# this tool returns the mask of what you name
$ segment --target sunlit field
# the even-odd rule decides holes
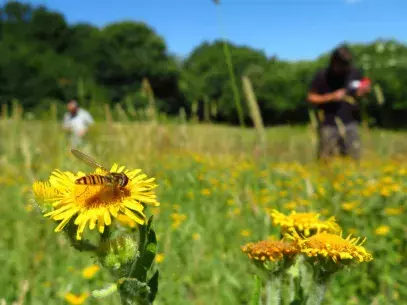
[[[254,286],[253,277],[254,268],[240,247],[248,242],[280,237],[268,213],[272,208],[288,214],[291,210],[320,212],[323,219],[334,215],[344,231],[343,235],[351,234],[368,238],[364,246],[373,254],[374,260],[338,274],[327,290],[325,304],[339,305],[354,304],[407,304],[405,256],[407,234],[404,216],[407,182],[406,154],[407,150],[406,134],[362,129],[364,159],[357,165],[345,160],[335,160],[328,166],[315,163],[315,136],[309,127],[276,127],[267,129],[267,143],[264,149],[257,145],[255,130],[219,126],[181,123],[166,124],[123,122],[99,122],[91,130],[83,150],[108,168],[115,162],[131,168],[141,168],[148,176],[157,178],[160,207],[147,209],[147,215],[155,215],[155,229],[158,236],[158,253],[155,264],[160,271],[160,283],[156,305],[172,304],[247,304]],[[109,280],[109,275],[93,266],[95,262],[87,254],[73,251],[63,233],[54,233],[55,223],[43,217],[32,204],[31,185],[35,179],[46,180],[53,169],[90,171],[88,167],[70,154],[66,138],[57,122],[26,121],[12,118],[0,120],[0,185],[1,189],[0,216],[0,263],[2,270],[0,280],[0,304],[9,304],[20,299],[20,304],[67,304],[65,297],[70,293],[76,296],[77,304],[120,304],[116,294],[100,300],[87,297],[92,290],[101,289]]]

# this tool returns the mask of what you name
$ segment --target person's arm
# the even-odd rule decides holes
[[[340,89],[336,91],[335,92],[322,94],[318,92],[321,85],[323,81],[321,73],[318,73],[314,78],[311,84],[311,87],[308,93],[307,99],[310,103],[315,104],[322,104],[336,101],[341,99],[345,96],[346,92],[346,90],[344,89]]]
[[[339,89],[331,93],[321,94],[320,94],[313,92],[309,92],[308,95],[308,101],[314,104],[322,104],[332,102],[343,99],[343,98],[346,94],[346,90],[344,89]]]
[[[94,122],[93,118],[92,117],[88,112],[84,112],[84,120],[86,127],[87,128],[85,128],[81,131],[79,135],[82,136],[84,136],[88,131],[89,126],[93,124]]]

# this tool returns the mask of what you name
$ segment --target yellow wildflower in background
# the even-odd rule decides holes
[[[201,194],[204,196],[208,196],[212,193],[211,192],[210,190],[206,188],[206,189],[201,190]]]
[[[338,235],[322,232],[307,238],[302,238],[298,235],[293,235],[302,253],[306,254],[309,257],[315,257],[320,256],[324,258],[329,257],[336,263],[343,261],[368,262],[372,260],[373,258],[362,245],[364,241],[360,242],[360,238],[351,238],[351,234],[345,239]]]
[[[173,204],[172,206],[173,210],[178,211],[182,208],[181,207],[179,204]]]
[[[270,214],[273,220],[274,225],[278,225],[282,227],[283,233],[289,233],[293,231],[293,230],[303,234],[303,235],[307,237],[318,232],[322,232],[339,233],[341,229],[339,225],[336,222],[335,217],[331,217],[327,220],[319,220],[320,214],[311,212],[309,213],[299,213],[292,211],[290,215],[286,215],[277,211],[278,210],[272,210]]]
[[[96,273],[100,270],[100,267],[97,265],[92,265],[88,267],[87,267],[82,271],[82,275],[85,279],[89,279],[93,278]]]
[[[358,205],[359,207],[359,202],[357,201],[353,201],[351,202],[346,202],[342,203],[341,208],[342,206],[342,209],[346,211],[350,211],[354,210]]]
[[[233,199],[228,199],[227,202],[228,205],[234,205],[235,204],[235,200]]]
[[[274,261],[281,260],[285,256],[290,257],[298,253],[298,250],[293,243],[291,243],[279,240],[281,241],[264,240],[266,241],[262,241],[255,243],[250,243],[246,245],[241,247],[242,251],[247,254],[250,259],[260,261],[267,261],[265,260]]]
[[[83,293],[80,295],[76,295],[70,292],[65,294],[64,298],[69,304],[74,305],[80,305],[84,303],[89,296],[89,293]]]
[[[384,209],[384,213],[389,216],[397,216],[403,214],[404,209],[402,208],[404,207],[399,207],[401,208],[388,208]]]
[[[383,236],[387,235],[390,231],[390,227],[385,225],[381,225],[383,226],[379,226],[375,231],[375,234],[378,235]]]
[[[181,224],[183,222],[186,220],[186,215],[184,214],[173,213],[172,215],[171,213],[171,217],[173,221],[172,226],[173,229],[177,229]]]
[[[155,259],[155,260],[157,264],[161,263],[164,259],[165,258],[164,254],[160,253],[157,253]]]
[[[251,235],[251,231],[246,229],[240,231],[241,236],[246,237],[247,237]]]
[[[114,187],[103,185],[86,185],[76,184],[75,181],[86,174],[80,173],[75,174],[68,171],[64,172],[57,170],[53,172],[48,182],[34,182],[33,187],[34,195],[38,202],[53,204],[51,210],[43,216],[56,221],[60,221],[58,226],[56,227],[55,232],[60,232],[74,216],[75,218],[75,224],[78,226],[76,238],[80,240],[85,228],[89,223],[89,227],[92,231],[97,225],[99,233],[104,233],[104,227],[112,224],[112,217],[116,218],[119,215],[126,215],[137,223],[144,224],[145,216],[143,213],[144,207],[143,203],[151,204],[155,206],[159,206],[153,189],[158,186],[153,183],[154,178],[146,179],[146,174],[139,174],[141,169],[129,170],[114,164],[111,169],[111,172],[124,172],[130,180],[125,187]],[[103,174],[103,170],[97,169],[94,174]],[[42,206],[47,209],[46,205]]]

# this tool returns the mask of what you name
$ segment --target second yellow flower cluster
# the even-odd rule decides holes
[[[347,265],[353,262],[367,262],[373,259],[372,255],[362,246],[365,240],[360,241],[360,238],[352,238],[350,235],[346,238],[342,238],[341,229],[333,216],[327,220],[321,220],[319,213],[297,213],[294,211],[289,215],[283,214],[273,209],[270,214],[274,224],[280,226],[283,237],[280,241],[262,241],[255,243],[250,243],[242,247],[242,251],[248,255],[251,260],[264,262],[269,261],[275,262],[284,259],[292,259],[298,254],[303,254],[310,258],[323,259],[330,258],[336,264],[340,264]]]

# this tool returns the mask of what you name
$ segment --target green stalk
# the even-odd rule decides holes
[[[315,281],[313,285],[310,288],[306,305],[321,305],[324,298],[327,284],[327,281],[323,280],[319,280],[321,281]]]
[[[236,109],[238,113],[239,122],[241,127],[245,127],[243,113],[241,105],[241,101],[239,91],[236,82],[235,75],[233,69],[233,65],[231,57],[229,48],[225,39],[223,39],[223,49],[228,67],[228,71],[230,76],[230,81],[233,93],[236,106]],[[215,4],[220,5],[219,1],[214,0]],[[221,25],[221,17],[219,12],[219,22]]]
[[[282,302],[283,305],[289,305],[294,301],[295,297],[295,291],[296,293],[294,279],[292,275],[287,272],[282,280],[282,286],[281,290]]]
[[[236,84],[235,74],[234,74],[232,61],[229,48],[226,41],[224,39],[223,41],[224,51],[228,67],[228,69],[230,76],[230,81],[236,105],[236,107],[238,114],[239,120],[241,127],[245,127],[244,121],[242,108],[241,107],[240,96],[238,88]]]
[[[266,285],[266,305],[280,305],[281,299],[281,288],[282,272],[276,272],[274,273],[269,273],[269,276]]]

